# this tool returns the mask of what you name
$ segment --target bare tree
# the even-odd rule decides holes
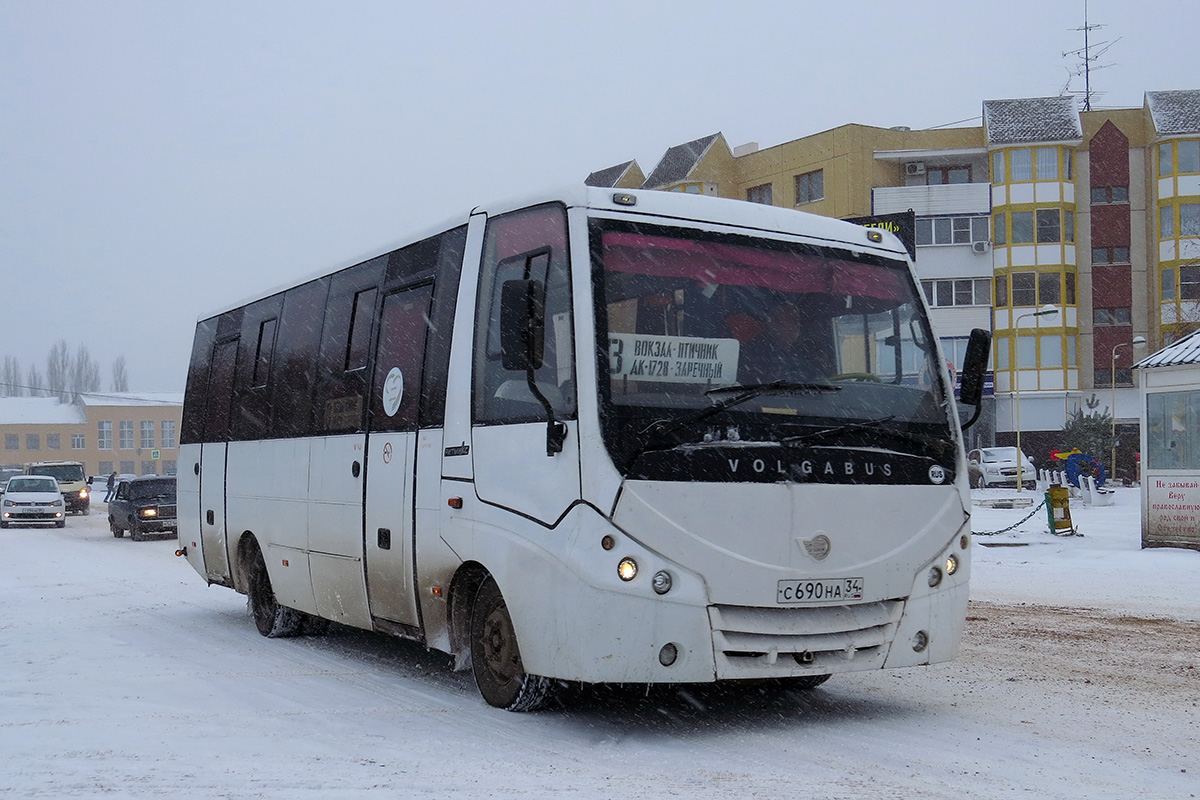
[[[50,394],[45,388],[45,382],[40,372],[35,364],[31,364],[27,374],[26,384],[29,395],[34,397],[47,396]]]
[[[19,397],[26,393],[22,381],[22,376],[19,362],[15,357],[6,355],[4,359],[3,370],[0,374],[0,396]]]
[[[129,391],[128,384],[128,374],[125,356],[120,356],[114,362],[112,366],[112,374],[111,391],[119,393]]]
[[[46,387],[51,395],[59,398],[60,402],[66,402],[68,398],[71,379],[72,362],[69,347],[66,341],[60,339],[51,349],[47,357]]]
[[[78,348],[71,366],[70,382],[69,386],[71,399],[77,402],[82,393],[99,391],[101,384],[100,371],[98,366],[91,358],[87,346],[81,344]]]

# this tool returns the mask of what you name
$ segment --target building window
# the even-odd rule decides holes
[[[748,201],[768,205],[773,205],[773,197],[772,184],[769,183],[749,188],[746,193]]]
[[[1173,268],[1163,268],[1161,275],[1161,284],[1162,300],[1167,301],[1172,301],[1176,299],[1175,282],[1175,273]]]
[[[978,241],[988,241],[988,217],[963,217],[932,217],[920,218],[915,221],[915,240],[917,245],[933,245],[966,244]]]
[[[39,434],[26,434],[25,450],[41,450],[40,436]]]
[[[71,448],[77,450],[86,449],[86,438],[84,434],[80,433],[71,434]],[[111,449],[111,447],[107,448],[101,448],[104,449]],[[111,437],[110,439],[110,446],[111,444]],[[111,430],[110,432],[110,438],[111,436]]]
[[[1006,215],[1002,213],[995,215],[993,228],[994,232],[994,241],[996,245],[1007,245],[1007,238]]]
[[[100,475],[107,476],[113,472],[113,461],[99,461],[98,463]]]
[[[46,447],[50,450],[57,450],[61,449],[61,439],[60,434],[46,434]]]
[[[1069,272],[1064,275],[1065,283],[1065,295],[1064,300],[1066,305],[1076,305],[1076,274]]]
[[[1195,300],[1200,299],[1200,266],[1192,265],[1179,266],[1180,299],[1185,300]]]
[[[1033,369],[1037,368],[1037,343],[1038,337],[1035,335],[1022,335],[1017,337],[1017,365],[1018,369]]]
[[[1092,264],[1104,264],[1113,263],[1122,264],[1129,263],[1129,247],[1114,247],[1112,248],[1093,248],[1092,253]]]
[[[1036,211],[1037,231],[1037,243],[1056,243],[1062,241],[1060,222],[1060,209],[1040,209]]]
[[[1036,149],[1037,175],[1038,179],[1043,181],[1058,180],[1059,175],[1058,152],[1058,147],[1042,147]]]
[[[163,459],[162,464],[163,470],[162,474],[166,476],[171,476],[176,475],[177,469],[177,465],[176,460],[168,459]]]
[[[1063,156],[1064,180],[1069,181],[1074,180],[1073,160],[1074,150],[1067,148],[1062,151]]]
[[[153,460],[143,460],[141,463],[141,475],[157,475],[157,462]]]
[[[1172,155],[1172,145],[1168,142],[1159,145],[1158,152],[1158,170],[1160,176],[1169,175],[1173,173]]]
[[[1075,211],[1068,209],[1063,209],[1063,241],[1067,243],[1075,243]]]
[[[119,438],[118,445],[120,449],[133,449],[134,445],[133,426],[133,421],[119,421],[118,436]]]
[[[113,434],[111,421],[98,421],[98,449],[103,450],[111,450],[113,447]]]
[[[1034,215],[1032,211],[1025,211],[1011,213],[1012,221],[1012,236],[1011,240],[1013,244],[1026,244],[1034,242]]]
[[[1111,187],[1093,187],[1091,190],[1091,204],[1098,204],[1128,203],[1128,186],[1113,186]]]
[[[1058,305],[1061,301],[1061,283],[1060,274],[1056,272],[1054,273],[1038,273],[1038,293],[1039,297],[1038,301],[1039,305],[1053,304]]]
[[[1175,143],[1178,149],[1178,173],[1193,173],[1200,172],[1200,140],[1186,140]]]
[[[971,182],[971,170],[969,166],[953,166],[947,167],[926,168],[926,185],[966,184]]]
[[[1191,203],[1180,205],[1180,223],[1179,228],[1180,236],[1200,236],[1200,204]]]
[[[796,205],[808,203],[823,199],[824,195],[823,186],[823,169],[795,176]]]
[[[1174,238],[1175,234],[1174,217],[1174,207],[1169,205],[1160,207],[1160,239],[1165,239]]]
[[[1003,151],[997,151],[992,154],[992,180],[996,183],[1003,183],[1005,180],[1005,155]]]
[[[1039,339],[1040,359],[1039,365],[1043,368],[1059,368],[1063,367],[1062,337],[1057,335],[1040,335]]]
[[[19,450],[19,434],[5,434],[5,450]]]
[[[991,302],[990,292],[991,280],[986,278],[977,279],[949,279],[927,280],[921,282],[927,300],[930,305],[936,307],[963,306],[988,306]]]
[[[163,420],[161,423],[161,447],[165,449],[172,449],[176,447],[176,423],[172,420]]]
[[[143,449],[154,449],[154,440],[155,426],[153,421],[140,421],[140,447]]]
[[[1011,181],[1029,181],[1033,180],[1033,172],[1032,155],[1030,149],[1021,149],[1011,150],[1009,162]]]
[[[1036,274],[1031,272],[1023,272],[1011,274],[1012,290],[1012,305],[1016,307],[1036,305]]]
[[[1008,307],[1008,283],[1006,275],[1001,274],[995,276],[995,304],[997,308]]]
[[[134,470],[134,461],[130,460],[123,460],[119,462],[119,472],[123,474],[133,474]]]
[[[1126,326],[1131,324],[1131,309],[1127,307],[1120,308],[1093,308],[1093,324],[1097,326]]]

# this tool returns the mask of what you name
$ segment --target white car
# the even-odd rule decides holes
[[[967,454],[967,458],[972,485],[976,488],[986,488],[997,485],[1016,487],[1018,479],[1017,447],[992,447],[972,450]],[[1033,461],[1025,454],[1021,452],[1021,481],[1024,488],[1031,489],[1036,487],[1037,474]]]
[[[14,523],[53,523],[60,528],[65,527],[66,507],[57,480],[53,476],[31,475],[21,475],[10,478],[5,486],[0,504],[0,528],[7,528]]]

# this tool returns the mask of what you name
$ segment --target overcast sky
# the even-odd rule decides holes
[[[56,340],[87,345],[109,387],[112,360],[125,355],[134,391],[182,391],[194,324],[198,316],[325,268],[333,269],[488,201],[584,180],[590,172],[635,158],[648,175],[667,147],[720,131],[732,146],[751,141],[769,146],[848,123],[919,128],[977,123],[983,100],[1060,95],[1078,61],[1062,53],[1083,47],[1083,0],[1007,0],[1003,2],[697,2],[524,0],[498,2],[69,2],[0,0],[0,352],[43,367]],[[1194,0],[1090,0],[1093,41],[1115,41],[1091,77],[1097,106],[1141,107],[1145,90],[1200,89],[1195,39],[1200,13]]]

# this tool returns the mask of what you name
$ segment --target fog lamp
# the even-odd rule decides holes
[[[929,640],[928,634],[924,631],[919,631],[913,636],[912,643],[912,647],[915,652],[921,652],[927,647]]]
[[[636,576],[638,569],[636,562],[631,557],[626,557],[621,560],[618,565],[618,574],[620,579],[627,582],[633,580]]]
[[[671,590],[673,583],[670,573],[664,570],[660,570],[653,576],[652,583],[653,590],[658,594],[663,595]]]
[[[952,554],[947,557],[944,566],[946,574],[951,575],[955,574],[959,566],[958,558]]]
[[[928,574],[928,585],[931,587],[935,587],[940,584],[943,575],[941,570],[937,567],[932,567]]]
[[[661,649],[659,655],[659,661],[664,666],[670,666],[674,664],[678,656],[678,649],[676,645],[672,643],[666,643]]]

